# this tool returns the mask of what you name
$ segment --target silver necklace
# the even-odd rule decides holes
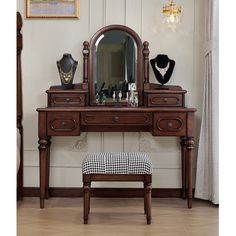
[[[73,70],[73,66],[71,66],[71,68],[69,72],[64,72],[61,67],[60,62],[59,64],[59,68],[61,80],[62,80],[64,84],[69,84],[72,78]]]
[[[164,77],[169,68],[169,66],[170,62],[168,62],[167,66],[165,68],[161,68],[157,66],[157,63],[155,63],[155,67],[159,72],[162,76],[162,79],[164,79]]]

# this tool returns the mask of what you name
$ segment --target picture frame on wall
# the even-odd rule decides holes
[[[79,19],[79,0],[25,0],[26,2],[26,18],[75,18]]]

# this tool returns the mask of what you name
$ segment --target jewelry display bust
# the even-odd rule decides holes
[[[168,58],[168,56],[163,54],[159,54],[154,58],[150,60],[150,63],[154,72],[156,78],[159,83],[163,85],[167,83],[172,75],[175,64],[175,61]]]
[[[71,55],[72,54],[65,53],[67,54],[63,54],[63,56],[61,60],[59,61],[57,61],[57,65],[63,89],[71,89],[74,87],[73,84],[73,80],[75,72],[75,71],[77,67],[78,62],[73,59]]]

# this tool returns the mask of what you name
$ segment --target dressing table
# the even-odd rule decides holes
[[[51,137],[56,136],[79,136],[81,132],[151,132],[153,136],[175,136],[180,137],[182,167],[182,197],[187,199],[187,204],[188,208],[192,208],[192,160],[194,145],[194,113],[197,109],[185,107],[185,95],[186,91],[179,86],[165,86],[154,84],[149,82],[149,45],[147,41],[142,44],[140,37],[131,29],[122,25],[110,25],[101,29],[91,38],[90,43],[85,41],[83,45],[83,82],[79,84],[75,84],[73,89],[68,90],[64,90],[59,86],[52,86],[47,91],[48,103],[46,108],[38,108],[38,125],[40,172],[40,207],[44,209],[44,200],[49,197],[49,179],[50,151]],[[131,106],[129,102],[129,84],[135,84],[138,100],[138,106]],[[121,90],[123,95],[122,101],[118,102],[112,98],[112,93]],[[97,102],[96,96],[99,92],[106,95],[106,101],[104,105]],[[118,67],[122,71],[117,71]]]

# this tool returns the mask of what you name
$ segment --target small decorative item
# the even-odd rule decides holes
[[[63,54],[63,56],[61,60],[59,61],[57,61],[57,65],[61,81],[62,87],[64,89],[73,89],[73,80],[75,72],[75,71],[77,67],[78,62],[73,59],[71,55],[72,54],[65,53],[67,54]]]
[[[156,78],[158,82],[162,85],[166,84],[169,80],[173,72],[175,64],[175,61],[168,58],[168,56],[163,54],[159,54],[154,58],[150,60],[150,63],[154,72]]]
[[[120,92],[119,90],[118,97],[118,102],[121,102],[122,96],[121,90]]]
[[[131,86],[129,100],[128,99],[128,104],[132,107],[137,107],[138,105],[138,92],[133,89],[132,88]]]
[[[26,18],[79,18],[79,0],[26,0]]]

